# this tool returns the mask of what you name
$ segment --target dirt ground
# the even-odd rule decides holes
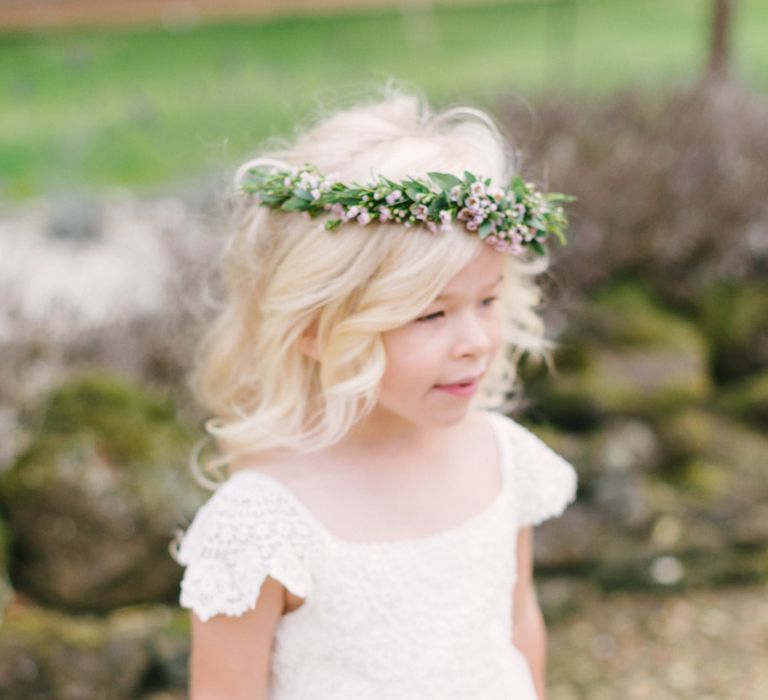
[[[585,601],[576,615],[549,630],[549,700],[755,700],[768,697],[768,586],[750,586],[695,592],[682,596],[622,595],[607,597],[594,596]]]

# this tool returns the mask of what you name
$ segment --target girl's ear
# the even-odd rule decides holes
[[[320,356],[319,343],[317,335],[317,320],[315,319],[305,330],[298,339],[299,347],[302,353],[316,361],[320,361]]]

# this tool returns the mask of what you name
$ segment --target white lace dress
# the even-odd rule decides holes
[[[575,497],[577,478],[574,468],[523,427],[501,414],[489,413],[496,432],[502,467],[502,488],[492,502],[481,512],[448,531],[415,539],[374,542],[353,542],[337,538],[309,511],[287,486],[260,471],[237,470],[197,512],[175,556],[185,568],[179,602],[205,620],[216,614],[237,616],[254,607],[264,578],[269,574],[306,602],[280,619],[273,647],[269,700],[536,700],[536,696],[527,660],[512,643],[513,591],[516,578],[516,537],[518,528],[559,515]]]

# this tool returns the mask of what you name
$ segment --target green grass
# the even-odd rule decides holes
[[[395,10],[373,13],[205,25],[174,32],[162,28],[119,30],[71,30],[47,33],[0,33],[0,196],[12,199],[106,185],[149,187],[184,181],[236,162],[269,136],[290,136],[293,127],[314,110],[318,100],[332,107],[391,77],[422,88],[437,102],[467,100],[489,109],[506,94],[530,98],[547,91],[600,94],[632,83],[652,89],[696,79],[705,60],[710,0],[567,0],[553,3],[527,2],[436,9],[433,15],[404,16]],[[734,40],[735,73],[758,91],[768,89],[768,4],[762,0],[741,0]]]

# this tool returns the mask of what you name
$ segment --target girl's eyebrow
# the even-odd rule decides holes
[[[499,284],[503,279],[503,274],[498,277],[498,279],[494,281],[489,283],[481,289],[484,291]],[[437,301],[453,297],[455,295],[450,293],[445,294],[441,293],[434,299]]]

